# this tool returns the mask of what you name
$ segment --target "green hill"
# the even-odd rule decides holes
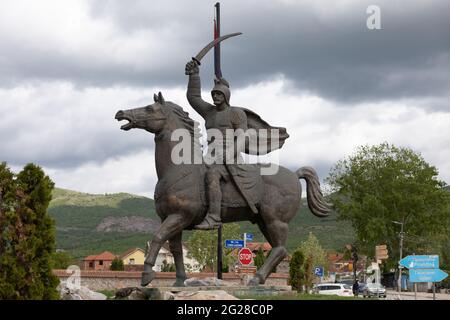
[[[144,248],[147,241],[151,240],[153,233],[159,225],[159,219],[156,214],[153,200],[148,198],[125,193],[96,195],[55,188],[49,208],[49,213],[56,221],[56,228],[57,248],[66,250],[78,258],[108,250],[114,253],[119,254],[132,247],[139,247]],[[342,249],[343,245],[353,240],[353,231],[347,223],[336,221],[334,214],[330,218],[322,219],[313,216],[307,208],[303,200],[302,205],[299,212],[290,224],[290,228],[287,247],[290,252],[296,248],[301,241],[305,240],[309,232],[313,232],[319,239],[323,247],[329,250]],[[255,241],[263,241],[263,237],[256,226],[244,221],[241,225],[242,232],[254,233]],[[184,232],[184,240],[189,236],[190,232]]]

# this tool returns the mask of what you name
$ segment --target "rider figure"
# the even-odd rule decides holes
[[[195,227],[196,229],[205,230],[213,229],[221,225],[221,209],[222,193],[220,185],[221,178],[227,180],[231,173],[237,183],[236,178],[238,172],[241,176],[247,171],[251,171],[248,166],[238,165],[242,162],[240,153],[245,151],[245,138],[238,139],[239,135],[244,133],[247,128],[247,115],[241,108],[231,107],[229,102],[231,95],[228,82],[224,79],[215,79],[215,85],[211,92],[214,105],[204,101],[201,97],[201,87],[198,64],[194,61],[190,61],[186,65],[185,73],[189,75],[189,80],[187,94],[187,98],[190,104],[205,120],[205,125],[208,132],[208,156],[211,164],[207,164],[206,181],[207,186],[208,210],[207,214],[203,222]],[[240,189],[241,193],[254,213],[258,212],[251,198],[244,190]],[[213,138],[211,133],[211,129],[217,129],[221,134]],[[225,132],[231,129],[234,133],[232,137]]]

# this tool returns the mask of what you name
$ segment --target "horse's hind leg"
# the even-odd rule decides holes
[[[155,277],[155,273],[152,269],[156,261],[158,253],[163,244],[168,240],[172,238],[182,231],[186,225],[185,219],[182,215],[176,214],[172,214],[167,217],[163,222],[156,233],[153,238],[148,252],[144,264],[144,270],[142,274],[141,285],[144,286],[148,285]]]
[[[275,267],[284,259],[287,254],[287,251],[284,246],[287,238],[288,230],[288,224],[279,220],[272,220],[267,224],[261,220],[258,224],[263,234],[272,246],[271,252],[267,259],[263,265],[257,272],[254,277],[250,280],[249,285],[255,285],[264,284],[267,278]]]
[[[169,244],[170,250],[174,257],[175,264],[176,270],[176,281],[173,286],[184,286],[184,281],[185,281],[187,277],[186,276],[183,259],[182,242],[181,243],[182,236],[182,232],[180,232],[169,240]]]

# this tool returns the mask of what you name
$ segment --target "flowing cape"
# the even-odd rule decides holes
[[[252,155],[262,155],[267,154],[274,150],[281,149],[285,141],[289,136],[289,135],[284,127],[275,127],[270,125],[265,121],[256,113],[248,109],[241,107],[235,107],[242,110],[246,113],[247,119],[247,123],[248,129],[256,129],[256,139],[253,139],[253,142],[257,141],[257,143],[251,143],[246,143],[245,153]],[[278,135],[274,134],[272,137],[272,130],[277,130]],[[258,131],[261,129],[267,129],[264,131]]]

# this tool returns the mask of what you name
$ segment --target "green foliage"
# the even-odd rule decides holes
[[[54,222],[47,213],[47,208],[51,199],[51,194],[54,184],[41,168],[33,164],[27,164],[20,173],[14,176],[4,162],[0,166],[0,230],[1,234],[0,243],[0,299],[58,299],[56,288],[59,281],[53,274],[51,269],[52,255],[55,250]]]
[[[176,270],[176,268],[174,264],[173,263],[169,263],[165,260],[163,260],[161,270],[161,272],[175,272]]]
[[[301,243],[300,248],[304,255],[306,259],[310,258],[313,265],[312,267],[320,266],[324,266],[324,271],[328,271],[328,264],[326,252],[322,247],[318,239],[313,233],[309,233],[307,240]]]
[[[449,241],[450,212],[449,208],[450,194],[443,188],[445,184],[437,178],[438,173],[437,169],[426,162],[421,155],[408,148],[394,146],[387,143],[374,146],[364,146],[359,148],[355,154],[337,163],[332,169],[329,176],[326,180],[334,193],[331,200],[341,220],[349,221],[355,230],[360,252],[373,258],[375,245],[382,244],[387,244],[390,258],[398,262],[399,254],[399,235],[400,227],[391,221],[398,221],[404,223],[405,238],[403,255],[415,253],[436,253],[436,250],[442,250],[442,244]]]
[[[58,247],[71,253],[75,258],[79,259],[98,251],[124,252],[131,247],[142,247],[147,241],[151,240],[151,235],[147,232],[107,232],[95,230],[105,217],[122,217],[139,216],[159,221],[159,217],[156,215],[154,201],[148,198],[122,193],[116,194],[96,195],[55,188],[53,192],[53,199],[50,204],[48,212],[56,220],[57,228],[56,239]],[[328,249],[337,250],[341,248],[346,244],[354,241],[353,236],[354,232],[349,222],[332,219],[323,219],[313,216],[307,207],[305,200],[301,200],[302,204],[297,214],[289,224],[289,234],[286,247],[290,252],[295,250],[301,241],[306,240],[308,233],[312,231],[319,238],[322,245]],[[239,222],[241,229],[254,234],[255,241],[262,242],[266,241],[257,227],[249,222]],[[183,241],[187,240],[194,231],[184,231],[183,236]]]
[[[111,263],[110,270],[113,271],[124,271],[124,264],[122,260],[120,258],[116,257]]]
[[[217,267],[217,230],[213,230],[209,231],[196,231],[192,233],[186,243],[189,250],[189,256],[197,260],[201,266],[210,268],[214,271]],[[237,239],[241,237],[239,224],[235,223],[228,224],[223,224],[222,231],[222,239]],[[223,266],[227,266],[235,262],[236,258],[231,256],[232,249],[223,248]]]
[[[96,230],[97,226],[107,217],[123,217],[138,216],[153,219],[157,222],[161,220],[156,216],[153,199],[123,193],[103,195],[96,195],[55,188],[53,192],[53,199],[48,210],[50,215],[57,221],[57,247],[70,252],[75,258],[79,259],[98,251],[102,251],[123,252],[132,247],[143,247],[147,241],[151,240],[151,235],[147,232],[105,232]]]
[[[302,285],[304,281],[304,266],[305,260],[303,252],[299,249],[298,249],[293,253],[289,266],[289,282],[291,285],[293,290],[295,290],[299,293],[302,289]]]
[[[75,258],[71,256],[69,252],[63,251],[53,252],[51,259],[51,265],[52,269],[66,269],[71,265],[77,264],[76,263]]]
[[[265,262],[266,258],[262,249],[263,248],[259,248],[259,249],[254,259],[254,264],[257,268],[257,270],[259,270]]]
[[[325,250],[321,246],[317,238],[311,233],[310,233],[307,240],[301,243],[301,244],[293,254],[290,264],[289,276],[289,280],[294,289],[301,291],[304,285],[307,293],[312,286],[315,275],[313,271],[316,266],[323,266],[325,272],[328,268],[328,264]]]

